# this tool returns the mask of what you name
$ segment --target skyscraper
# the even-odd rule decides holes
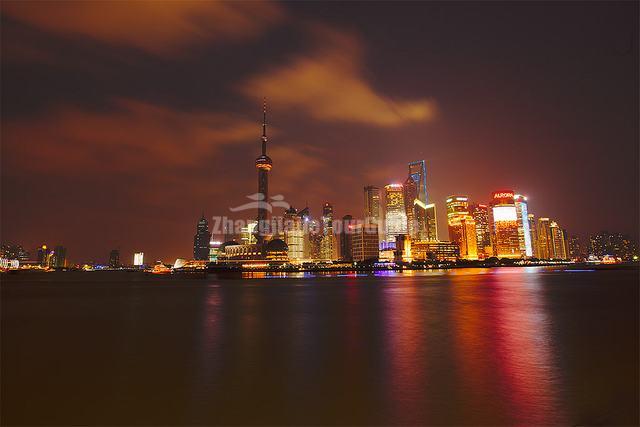
[[[403,184],[390,184],[385,186],[385,238],[387,242],[395,242],[396,235],[407,234],[407,218],[405,210]]]
[[[514,192],[510,190],[495,191],[492,195],[492,216],[492,240],[494,248],[494,255],[500,258],[520,258],[521,256],[518,229],[518,220],[514,197]]]
[[[417,193],[418,189],[417,184],[410,174],[403,185],[405,213],[407,218],[407,234],[413,239],[415,240],[418,229],[416,222],[415,207],[415,201],[417,198]]]
[[[550,219],[545,217],[546,218],[539,218],[538,221],[537,231],[538,241],[538,258],[543,259],[549,259],[553,258],[553,249],[551,237],[550,223]]]
[[[491,236],[489,218],[489,210],[486,204],[477,203],[470,206],[469,211],[475,222],[478,256],[481,260],[493,256],[493,250],[491,244]]]
[[[322,229],[321,252],[320,257],[325,260],[331,260],[336,258],[334,252],[334,241],[335,237],[333,231],[333,208],[331,204],[327,202],[324,203],[322,213]]]
[[[448,228],[450,240],[458,245],[459,249],[460,258],[470,260],[477,260],[478,256],[476,230],[476,225],[475,221],[469,212],[468,196],[458,195],[453,195],[446,199]]]
[[[51,266],[57,268],[61,268],[66,267],[66,248],[60,245],[56,245],[54,249],[51,261]]]
[[[409,177],[416,183],[417,193],[416,198],[420,200],[423,204],[427,204],[428,200],[426,178],[426,166],[424,160],[419,160],[408,164],[409,168]]]
[[[550,226],[551,246],[552,250],[552,254],[551,258],[556,259],[566,259],[567,255],[566,250],[567,246],[565,242],[565,236],[562,229],[555,221],[551,221]]]
[[[199,220],[197,224],[196,233],[194,239],[193,256],[195,260],[209,260],[209,243],[211,239],[211,235],[208,228],[208,222],[203,214]]]
[[[120,251],[116,249],[112,249],[110,253],[109,260],[109,267],[114,268],[118,268],[121,266],[120,261]]]
[[[434,203],[424,205],[419,199],[414,199],[415,236],[414,240],[419,241],[438,241],[436,214],[436,209]]]
[[[256,229],[258,222],[249,220],[245,226],[241,227],[240,232],[240,243],[249,245],[250,244],[256,244],[257,240],[256,235]]]
[[[47,266],[48,256],[48,254],[47,245],[43,244],[42,246],[37,248],[37,264],[44,267]]]
[[[295,208],[291,207],[284,213],[284,240],[288,247],[288,254],[290,262],[298,262],[304,259],[304,232],[302,220]]]
[[[352,245],[353,257],[353,261],[359,262],[366,261],[377,261],[378,257],[379,249],[378,224],[370,223],[359,223],[353,225]]]
[[[258,221],[256,237],[258,244],[262,244],[269,231],[268,222],[268,210],[265,205],[268,201],[268,175],[273,163],[271,159],[267,154],[267,123],[266,119],[267,107],[265,98],[263,105],[263,118],[261,143],[262,151],[260,156],[256,159],[255,163],[258,170],[258,187],[259,201],[264,202],[258,206],[257,223]]]
[[[382,219],[381,214],[380,191],[379,187],[371,186],[365,186],[364,189],[364,203],[365,209],[364,215],[366,220],[380,224]]]
[[[353,221],[353,217],[350,215],[345,215],[342,219],[342,227],[340,235],[340,259],[347,261],[353,261],[352,238],[353,228],[354,226]]]
[[[528,218],[529,228],[531,237],[532,249],[532,256],[540,259],[539,246],[539,242],[538,237],[537,226],[534,214],[529,213],[527,216]]]
[[[528,210],[527,197],[517,194],[513,196],[516,208],[518,226],[519,245],[522,256],[533,257],[533,251],[531,239],[531,235],[528,218]]]
[[[134,253],[134,266],[138,267],[142,267],[144,264],[144,253],[142,252],[138,252]]]

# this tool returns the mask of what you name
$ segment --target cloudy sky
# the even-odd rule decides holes
[[[441,238],[446,238],[444,200],[448,194],[467,194],[476,201],[487,201],[491,191],[509,187],[528,196],[533,214],[555,218],[569,233],[583,236],[602,229],[638,234],[638,2],[473,2],[301,2],[297,3],[173,1],[37,2],[2,1],[2,87],[2,241],[21,243],[30,250],[42,243],[66,245],[71,259],[105,261],[111,248],[120,248],[126,261],[134,250],[144,250],[148,260],[191,256],[195,224],[200,214],[233,216],[229,208],[247,202],[246,196],[256,191],[255,158],[259,153],[262,96],[269,102],[270,155],[274,162],[269,189],[298,208],[308,204],[317,216],[324,201],[334,204],[336,216],[362,214],[362,186],[401,182],[407,175],[407,162],[420,159],[427,161],[429,198],[439,206]]]

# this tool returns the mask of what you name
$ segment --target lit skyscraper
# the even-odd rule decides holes
[[[567,255],[566,248],[567,250],[567,245],[565,241],[565,234],[559,225],[555,221],[551,221],[550,226],[551,245],[552,251],[552,259],[566,259]]]
[[[538,239],[538,257],[541,259],[549,259],[553,258],[553,250],[551,237],[550,220],[549,218],[539,218],[538,221],[537,233]]]
[[[408,164],[409,168],[409,175],[416,184],[417,192],[417,197],[422,203],[427,204],[428,200],[426,178],[426,166],[424,160],[419,160]]]
[[[193,256],[195,260],[209,260],[209,243],[211,239],[211,235],[208,228],[208,222],[203,214],[197,224],[196,235],[195,233],[194,239]]]
[[[134,253],[134,266],[138,267],[142,267],[144,264],[144,253],[142,252],[138,252]]]
[[[436,208],[434,203],[424,205],[419,199],[415,199],[414,202],[415,234],[414,240],[419,241],[438,241],[436,214]]]
[[[520,258],[521,256],[518,229],[518,218],[514,198],[514,192],[510,190],[503,190],[492,193],[492,232],[494,251],[494,255],[500,258]]]
[[[289,260],[293,262],[298,262],[304,259],[304,237],[303,220],[298,214],[295,208],[291,207],[285,212],[284,217],[285,222],[284,227],[284,232],[285,242],[288,247],[288,252]]]
[[[381,212],[380,189],[374,186],[365,186],[364,189],[364,211],[365,219],[380,224],[382,219]]]
[[[265,100],[263,106],[263,119],[262,130],[263,130],[261,139],[262,143],[262,154],[256,159],[255,163],[258,170],[258,193],[261,200],[266,203],[268,202],[268,175],[273,163],[271,159],[267,154],[267,126],[266,115],[267,109]],[[267,208],[263,206],[259,206],[258,208],[257,223],[258,221],[256,236],[258,244],[262,244],[269,231],[268,222],[268,212]]]
[[[476,229],[476,238],[477,242],[478,256],[480,259],[484,259],[493,256],[493,250],[491,244],[491,235],[489,219],[489,210],[487,204],[472,204],[469,209],[471,215],[475,221]]]
[[[534,214],[529,213],[527,217],[528,217],[529,228],[531,237],[532,249],[532,256],[540,259],[539,248],[539,244],[537,228]]]
[[[408,177],[404,184],[404,195],[405,211],[407,218],[407,231],[413,240],[418,239],[425,234],[425,229],[420,227],[418,217],[425,213],[419,209],[427,204],[426,171],[425,160],[408,163]],[[416,199],[421,203],[417,207],[415,201]]]
[[[390,184],[385,186],[385,230],[386,240],[389,242],[395,242],[396,235],[407,234],[407,217],[405,211],[403,184]]]
[[[516,208],[518,226],[519,243],[521,254],[527,257],[533,257],[533,252],[530,228],[529,229],[527,197],[517,194],[513,196]]]
[[[475,221],[469,212],[468,196],[453,195],[446,198],[448,229],[450,240],[458,245],[459,249],[460,258],[470,260],[478,260],[476,229],[476,225]]]
[[[412,239],[415,239],[418,229],[416,222],[415,203],[414,203],[417,198],[417,184],[410,175],[403,184],[405,213],[407,218],[407,232]]]
[[[368,261],[374,261],[378,260],[379,249],[378,224],[367,224],[360,223],[353,226],[352,242],[353,260],[357,262]]]
[[[258,222],[249,220],[245,226],[241,227],[240,232],[240,240],[241,244],[248,245],[257,243],[257,239],[256,232]]]
[[[333,208],[331,204],[327,202],[324,203],[322,214],[322,236],[320,252],[321,252],[320,257],[326,260],[331,260],[336,258],[334,252],[334,241],[335,237],[333,231]]]

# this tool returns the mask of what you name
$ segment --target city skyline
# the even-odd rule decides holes
[[[426,159],[429,201],[437,205],[439,238],[446,239],[445,199],[450,194],[466,194],[472,202],[487,203],[493,190],[508,187],[529,196],[529,210],[538,217],[549,216],[583,239],[604,229],[638,236],[637,102],[637,80],[636,28],[632,18],[638,5],[560,4],[547,7],[532,5],[479,5],[403,4],[392,9],[371,3],[367,17],[348,24],[331,7],[323,11],[317,4],[261,3],[257,12],[238,5],[228,7],[256,28],[254,38],[224,38],[201,42],[174,37],[182,52],[158,50],[153,39],[140,40],[126,32],[120,40],[63,22],[54,27],[45,17],[36,19],[29,5],[3,4],[3,31],[2,231],[3,241],[20,243],[30,251],[44,243],[69,247],[69,258],[105,260],[111,249],[120,248],[123,260],[135,251],[144,251],[146,259],[172,260],[192,253],[193,226],[200,214],[235,216],[227,208],[240,205],[255,191],[256,138],[260,131],[258,103],[265,95],[270,101],[270,137],[278,143],[268,149],[278,164],[270,176],[270,188],[296,207],[309,206],[315,219],[326,201],[334,206],[334,218],[361,215],[363,186],[404,182],[407,162]],[[381,25],[393,32],[402,54],[371,30]],[[473,47],[454,30],[463,24],[473,28],[477,38]],[[471,71],[461,63],[457,51],[476,58],[471,50],[481,57]],[[539,37],[526,39],[526,51],[515,48],[531,31]],[[50,47],[48,52],[29,50],[35,42]],[[419,25],[410,16],[428,16],[428,25]],[[291,34],[300,36],[298,44],[282,42]],[[345,82],[345,93],[335,92],[336,82]],[[93,8],[88,4],[85,21],[90,22]],[[291,20],[316,15],[314,22]],[[509,40],[499,36],[507,28],[512,32]],[[416,40],[435,40],[425,47]],[[509,67],[500,59],[509,57]],[[290,95],[289,85],[299,96]]]

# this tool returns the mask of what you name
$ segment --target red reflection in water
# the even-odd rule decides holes
[[[504,395],[508,396],[509,410],[514,422],[543,425],[563,423],[564,417],[559,410],[556,396],[558,385],[557,374],[553,364],[549,331],[549,321],[540,292],[539,275],[522,268],[514,268],[492,275],[491,307],[492,311],[490,328],[493,332],[496,357],[499,363],[497,373],[507,391]]]
[[[384,290],[385,306],[385,345],[389,367],[387,392],[391,418],[395,423],[402,424],[413,423],[419,419],[428,419],[426,415],[428,411],[426,399],[423,398],[427,380],[426,369],[427,360],[426,356],[426,333],[422,300],[415,295],[417,290],[414,280],[407,278],[402,281],[402,287],[392,287]]]

